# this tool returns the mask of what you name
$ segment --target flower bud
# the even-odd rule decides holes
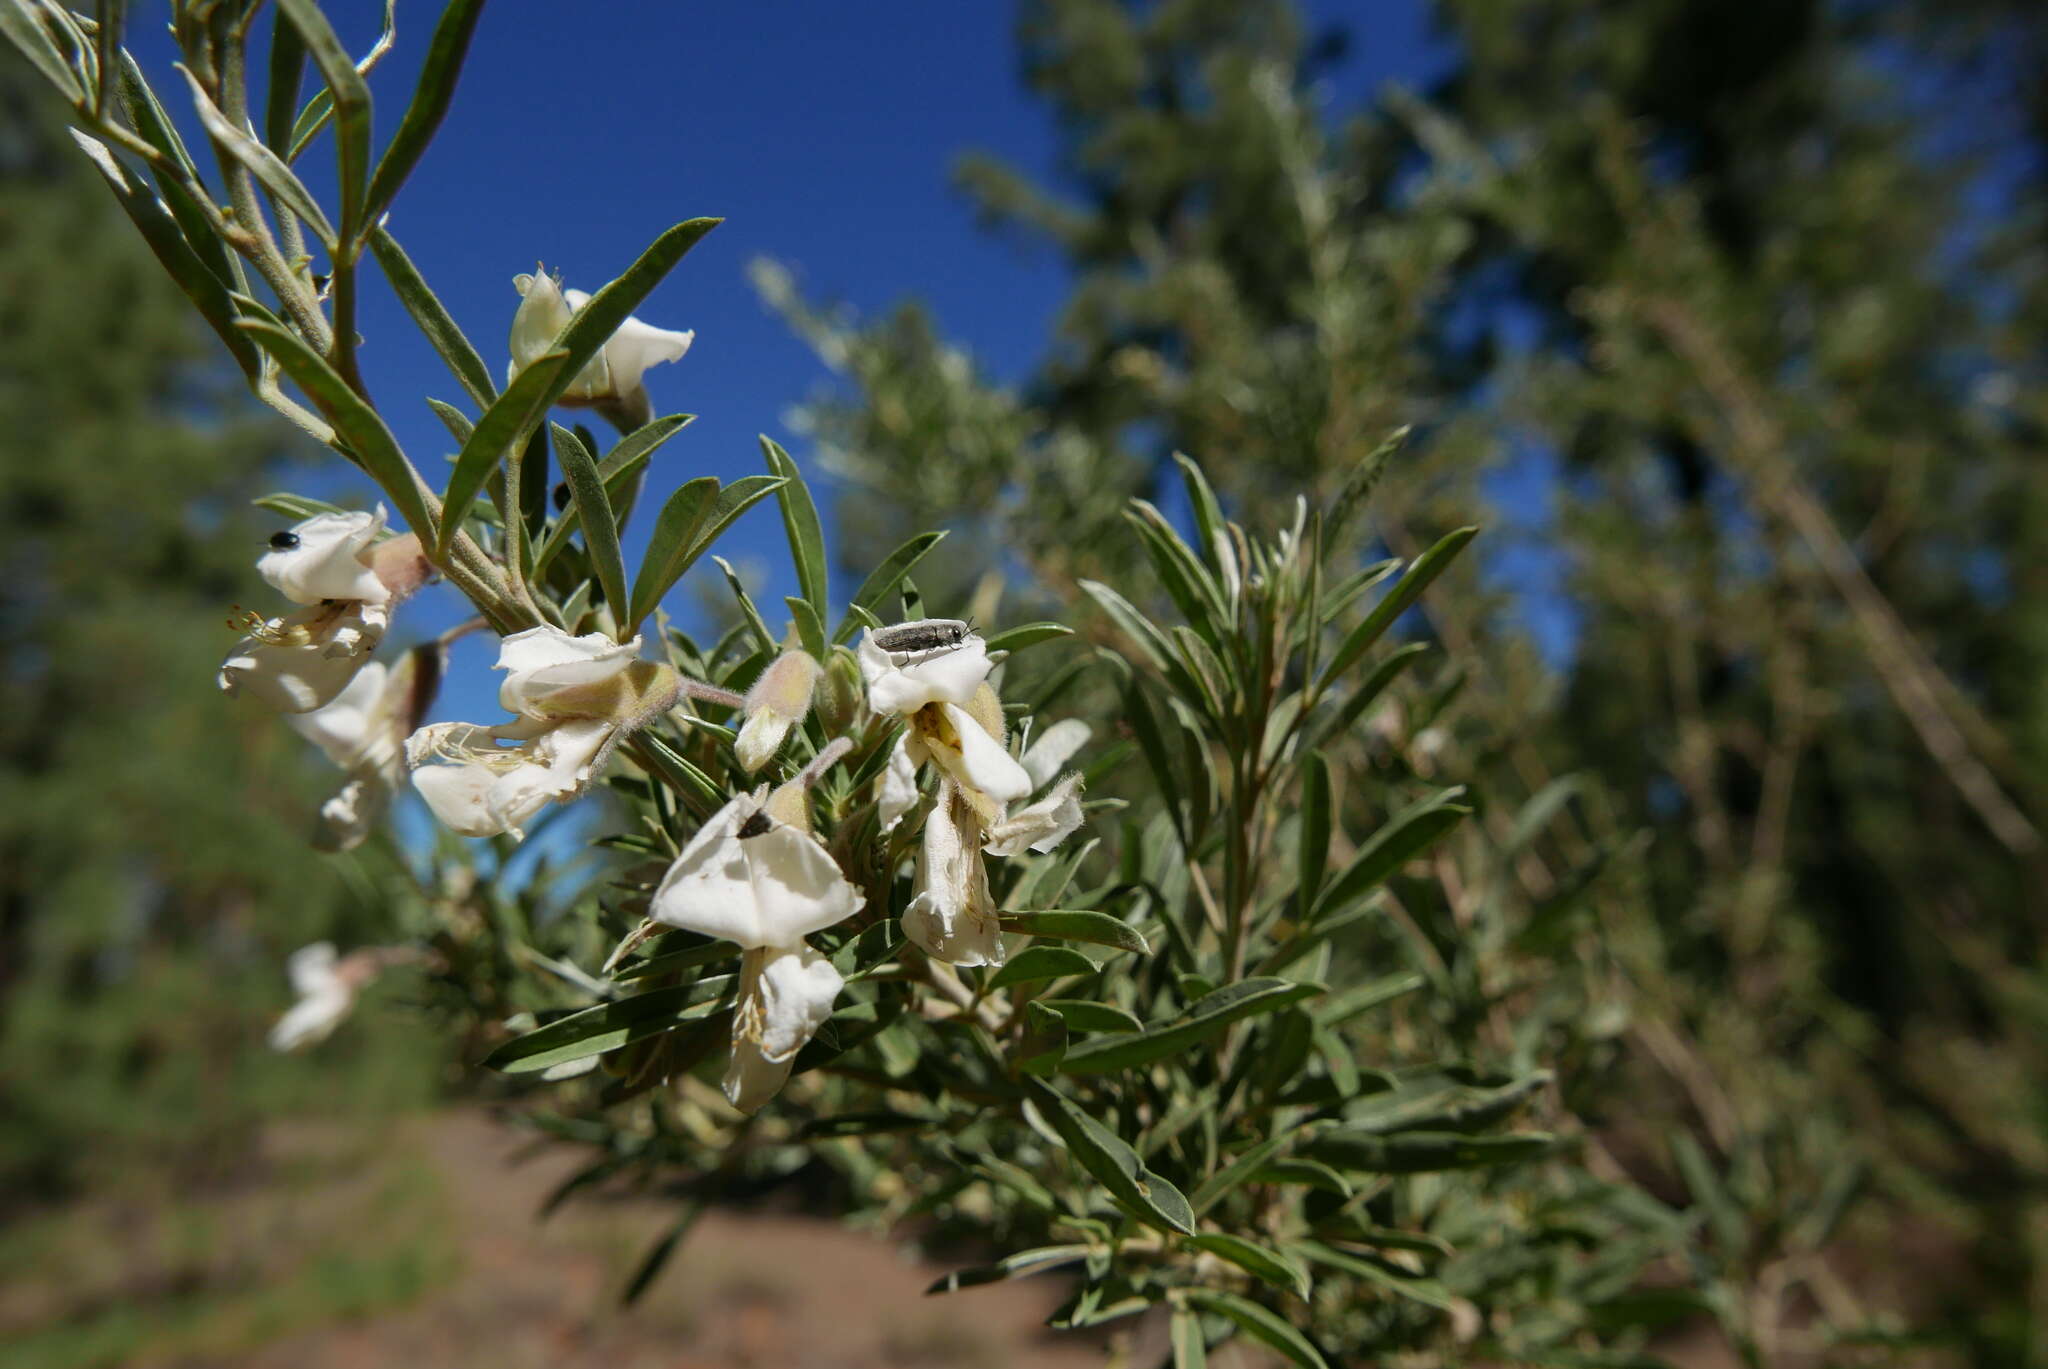
[[[808,713],[821,667],[806,651],[784,651],[763,672],[746,695],[745,720],[735,744],[740,765],[749,773],[757,772],[771,760],[789,732]]]

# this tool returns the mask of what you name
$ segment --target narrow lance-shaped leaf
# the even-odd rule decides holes
[[[668,1030],[682,1022],[714,1012],[726,991],[733,986],[733,975],[707,977],[682,985],[603,1003],[559,1019],[498,1047],[482,1061],[485,1067],[510,1073],[538,1072],[552,1066],[598,1054]]]
[[[1147,1170],[1128,1144],[1040,1079],[1028,1078],[1024,1082],[1041,1113],[1066,1144],[1070,1155],[1141,1219],[1162,1229],[1193,1235],[1193,1214],[1184,1195],[1172,1184]]]
[[[237,127],[220,111],[190,71],[183,71],[193,96],[195,107],[209,136],[230,156],[242,165],[289,210],[299,216],[331,253],[336,249],[337,235],[311,192],[275,154]]]
[[[1333,881],[1316,906],[1310,920],[1341,909],[1375,889],[1408,860],[1431,846],[1472,811],[1456,802],[1465,794],[1462,786],[1441,791],[1410,806],[1384,824],[1365,842],[1349,867]]]
[[[1134,927],[1118,918],[1098,911],[1052,909],[1046,910],[1004,913],[1001,920],[1005,929],[1035,936],[1105,945],[1140,954],[1150,954],[1150,948],[1144,937]]]
[[[1187,1049],[1215,1034],[1231,1022],[1324,993],[1324,985],[1271,978],[1255,978],[1218,988],[1192,1005],[1184,1016],[1172,1022],[1131,1036],[1106,1036],[1072,1047],[1062,1065],[1062,1073],[1099,1074],[1141,1065]]]
[[[426,149],[446,115],[485,0],[450,0],[436,25],[413,98],[372,177],[367,194],[366,218],[375,219],[393,198]]]
[[[75,130],[72,135],[108,183],[120,205],[151,250],[229,350],[245,376],[254,379],[260,366],[259,355],[248,336],[237,328],[237,312],[225,284],[193,253],[183,234],[146,188],[136,181],[103,144]]]
[[[1425,589],[1441,574],[1478,532],[1477,527],[1463,527],[1447,535],[1421,555],[1389,592],[1345,639],[1322,676],[1321,687],[1325,689],[1351,667],[1420,596]]]
[[[1310,1296],[1311,1286],[1308,1274],[1297,1261],[1269,1248],[1227,1233],[1205,1233],[1189,1239],[1189,1244],[1237,1265],[1270,1284],[1304,1299]]]
[[[1048,946],[1031,946],[1020,952],[995,972],[989,983],[991,988],[1000,988],[1012,985],[1076,975],[1093,974],[1098,967],[1084,955],[1068,947]]]
[[[370,230],[369,247],[407,312],[479,409],[490,407],[498,392],[485,362],[387,228],[380,223]]]
[[[563,385],[570,359],[568,354],[558,347],[528,365],[484,411],[458,455],[446,489],[437,545],[444,551],[452,542],[475,499],[514,442],[534,431]]]
[[[771,474],[786,481],[777,493],[802,597],[822,612],[829,601],[828,565],[821,526],[815,505],[794,461],[780,445],[764,435],[759,440]]]
[[[306,59],[305,45],[297,27],[287,22],[273,24],[265,95],[264,140],[273,149],[289,146],[296,115]]]
[[[278,361],[287,376],[316,403],[352,456],[380,484],[410,528],[424,535],[434,524],[428,501],[417,474],[376,411],[294,333],[268,321],[244,319],[237,324]]]
[[[558,423],[550,426],[555,440],[557,456],[570,489],[596,578],[620,625],[622,638],[632,636],[628,628],[636,623],[630,612],[625,569],[614,514],[594,459],[576,436]]]
[[[687,538],[679,539],[672,545],[660,541],[660,523],[634,586],[630,621],[635,625],[651,614],[664,595],[743,513],[780,488],[780,477],[748,475],[720,489]],[[689,510],[681,510],[677,516],[681,519]]]
[[[1301,805],[1299,817],[1296,906],[1301,912],[1313,908],[1323,878],[1332,828],[1332,796],[1327,762],[1320,751],[1310,751],[1303,758],[1300,768]]]
[[[919,533],[899,546],[871,573],[851,599],[848,611],[831,639],[836,643],[849,641],[861,626],[858,609],[874,609],[947,534],[943,531]]]
[[[335,121],[343,255],[352,257],[354,244],[365,223],[366,197],[369,173],[371,100],[369,90],[351,57],[314,0],[279,0],[280,11],[298,30],[332,97]]]
[[[1228,1318],[1247,1334],[1261,1341],[1303,1369],[1328,1369],[1326,1362],[1312,1344],[1292,1323],[1266,1307],[1238,1295],[1211,1289],[1187,1289],[1183,1295],[1190,1304]]]

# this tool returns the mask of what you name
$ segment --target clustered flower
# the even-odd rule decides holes
[[[220,686],[277,707],[348,776],[322,808],[321,845],[343,851],[361,842],[405,775],[440,822],[463,837],[521,839],[546,808],[586,793],[623,740],[693,695],[735,709],[734,760],[748,776],[769,768],[824,686],[818,726],[849,732],[862,714],[902,724],[871,794],[884,840],[923,809],[912,894],[900,920],[905,936],[932,960],[962,966],[1001,965],[1006,949],[984,859],[1055,850],[1082,822],[1079,774],[1061,771],[1090,735],[1084,723],[1060,722],[1013,756],[986,642],[962,620],[930,619],[867,630],[854,657],[837,650],[830,669],[790,639],[742,699],[639,656],[642,642],[540,625],[502,638],[500,704],[512,718],[497,725],[422,721],[442,668],[441,646],[417,647],[392,668],[370,660],[397,606],[432,573],[417,535],[386,536],[383,511],[321,514],[275,535],[257,571],[299,610],[276,618],[245,617],[246,633],[220,669]],[[651,895],[650,922],[729,942],[740,952],[725,1096],[749,1114],[777,1093],[845,986],[844,967],[808,940],[862,912],[867,900],[812,829],[810,787],[854,745],[843,734],[824,745],[792,779],[734,795],[687,840]],[[624,428],[644,422],[650,410],[641,379],[648,366],[681,358],[693,337],[627,320],[573,379],[561,402],[594,406]],[[325,941],[293,954],[288,973],[300,1000],[272,1030],[272,1045],[289,1050],[325,1036],[348,1014],[362,985],[401,952],[366,950],[342,957]],[[590,298],[544,273],[515,279],[523,300],[513,322],[511,376],[540,361]],[[927,770],[936,777],[927,806],[920,780]]]

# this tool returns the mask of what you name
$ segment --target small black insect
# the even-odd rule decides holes
[[[873,631],[871,637],[876,647],[893,654],[922,654],[949,651],[962,645],[972,629],[964,620],[940,619],[926,619],[897,625]]]
[[[766,833],[773,824],[767,813],[762,810],[757,810],[743,822],[737,830],[736,837],[741,840],[757,837]]]
[[[298,548],[301,543],[300,535],[291,531],[279,531],[272,534],[269,540],[269,545],[273,550],[282,551],[288,551]]]

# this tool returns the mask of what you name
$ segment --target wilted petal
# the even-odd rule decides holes
[[[439,821],[460,836],[487,837],[502,834],[506,829],[503,819],[491,810],[489,800],[498,776],[486,766],[476,765],[432,765],[416,769],[412,775],[412,783]]]
[[[920,659],[907,660],[884,650],[874,643],[871,628],[864,635],[857,657],[868,688],[869,707],[876,712],[908,714],[934,701],[965,705],[992,669],[982,637],[969,633],[958,646]]]
[[[324,802],[320,809],[321,826],[312,842],[321,851],[338,852],[353,850],[364,840],[388,806],[393,784],[382,777],[361,776],[350,780],[334,795]]]
[[[1084,818],[1078,798],[1082,780],[1080,774],[1069,774],[1054,790],[1041,800],[1008,816],[990,829],[983,849],[988,853],[1004,857],[1020,855],[1026,848],[1043,853],[1053,850],[1078,828]]]
[[[981,851],[982,829],[971,804],[953,783],[942,780],[937,802],[926,822],[917,871],[917,893],[903,914],[902,925],[907,937],[935,959],[958,965],[1000,965],[1005,955],[1000,924],[988,885]]]
[[[832,1006],[845,981],[825,956],[801,943],[791,946],[769,946],[750,949],[743,959],[739,1002],[733,1030],[733,1056],[724,1083],[728,1099],[743,1112],[752,1113],[781,1088],[795,1055],[831,1014]]]
[[[603,345],[601,356],[609,379],[580,397],[594,399],[607,395],[625,396],[642,387],[644,372],[651,366],[680,360],[689,350],[694,340],[694,331],[677,331],[658,328],[629,316]],[[564,292],[569,308],[580,312],[591,298],[586,292],[572,289]],[[592,377],[587,369],[579,379],[579,386]]]
[[[387,683],[388,669],[383,663],[373,661],[361,666],[347,686],[332,701],[314,711],[289,715],[286,720],[292,728],[321,749],[336,766],[351,770],[358,762]]]
[[[219,687],[232,696],[246,691],[260,702],[280,712],[298,714],[322,708],[339,697],[367,663],[367,651],[381,636],[381,622],[365,618],[366,605],[352,601],[317,605],[282,618],[270,620],[241,639],[223,662],[218,674]],[[367,643],[352,653],[346,646]]]
[[[1064,768],[1067,763],[1089,739],[1092,730],[1087,723],[1076,719],[1066,719],[1055,723],[1037,736],[1025,751],[1020,762],[1030,778],[1034,789],[1047,783]]]

